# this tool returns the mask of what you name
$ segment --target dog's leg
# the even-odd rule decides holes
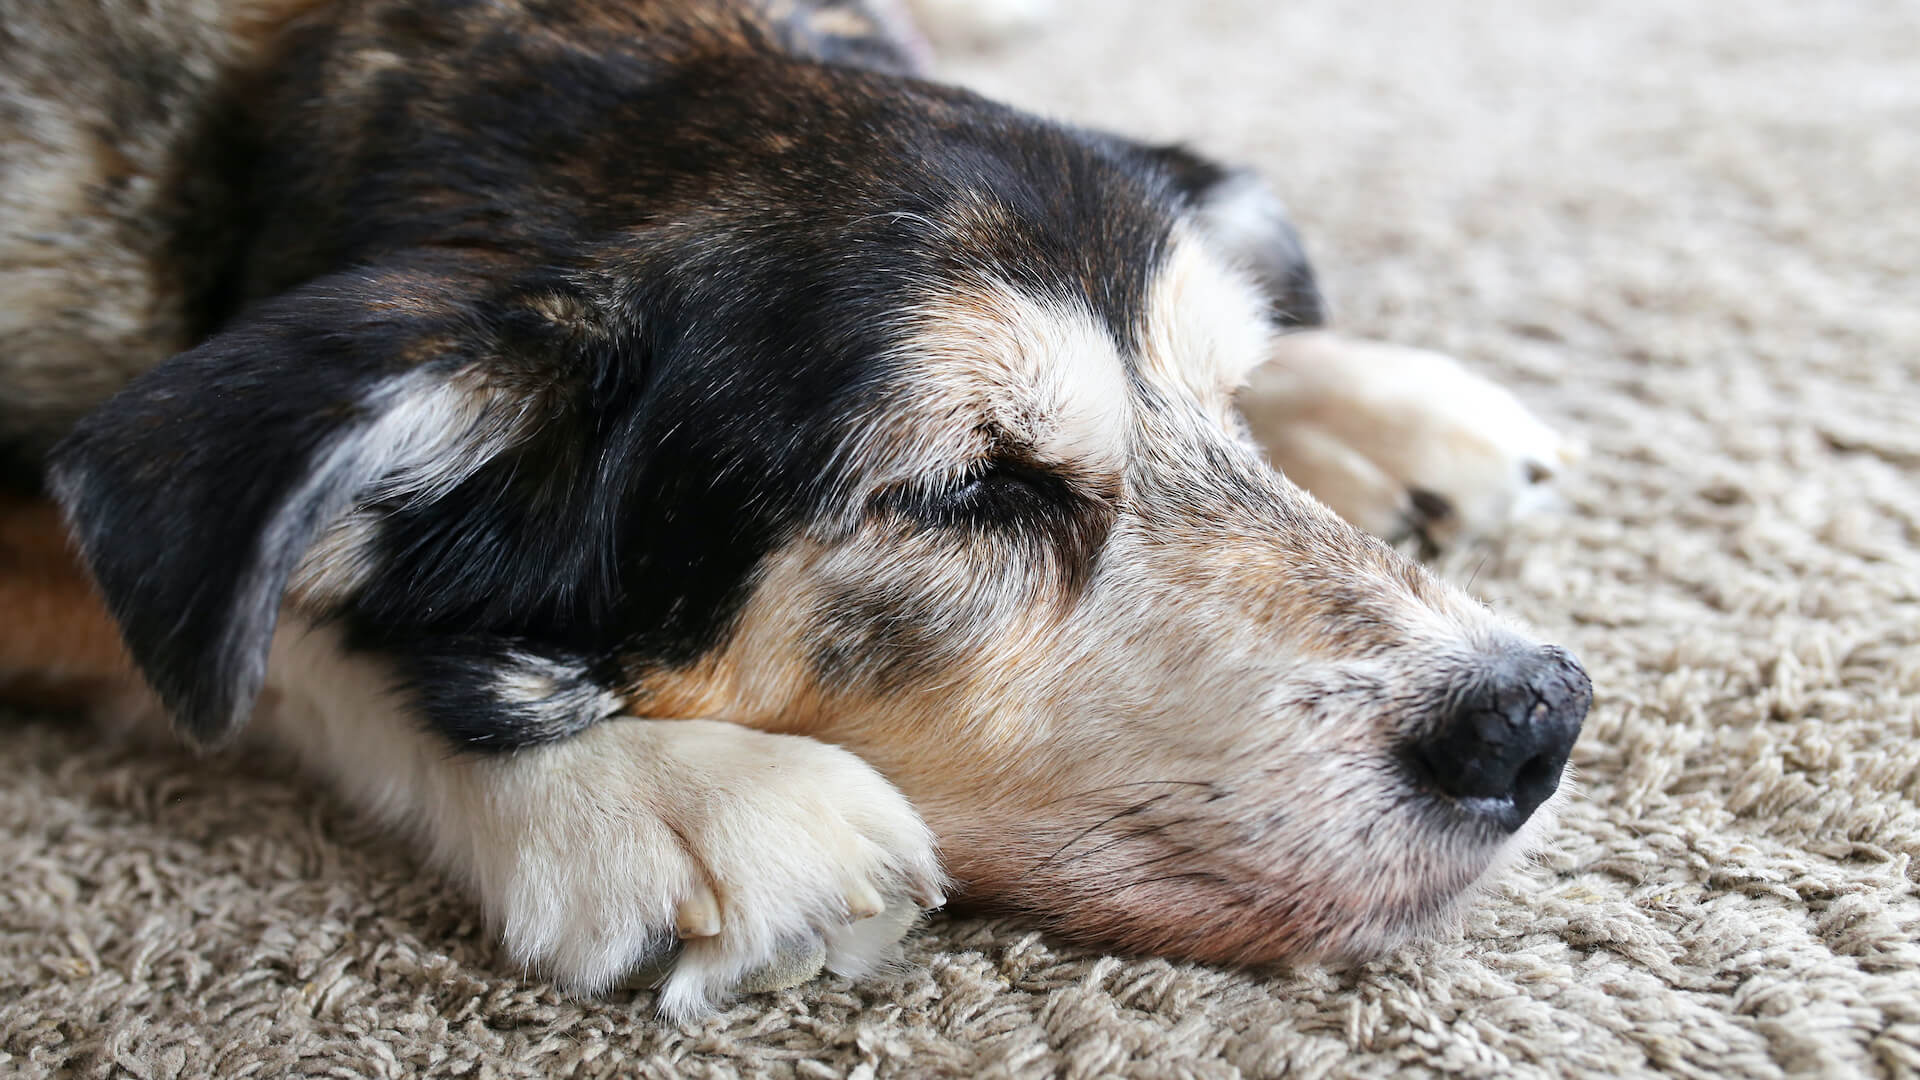
[[[31,706],[68,708],[97,703],[140,683],[121,645],[119,634],[72,553],[57,509],[49,502],[0,496],[0,701]]]
[[[1429,549],[1497,532],[1510,521],[1553,501],[1549,481],[1580,456],[1578,445],[1541,421],[1510,392],[1441,354],[1315,332],[1281,337],[1273,360],[1255,374],[1238,401],[1250,427],[1274,465],[1358,527],[1395,541],[1414,535]]]
[[[379,660],[343,651],[336,632],[290,622],[275,638],[270,685],[249,734],[291,754],[390,825],[416,833],[430,858],[472,888],[516,961],[583,992],[605,989],[637,967],[672,959],[660,1006],[672,1016],[692,1015],[731,989],[751,986],[771,969],[825,947],[825,965],[852,975],[884,958],[942,886],[931,834],[905,799],[858,757],[821,742],[706,721],[609,720],[551,745],[491,755],[458,752],[408,707]],[[135,702],[157,713],[89,579],[73,559],[57,508],[43,501],[7,500],[0,507],[0,702],[40,707],[106,707]],[[789,973],[789,982],[818,970],[811,965]]]
[[[558,742],[496,754],[461,753],[419,721],[378,659],[342,650],[337,633],[289,622],[275,638],[268,695],[252,726],[391,824],[416,832],[430,858],[472,887],[516,962],[550,975],[567,988],[591,993],[612,986],[633,970],[677,954],[662,989],[661,1011],[678,1018],[698,1013],[755,973],[824,943],[828,967],[852,975],[884,958],[924,906],[940,903],[942,883],[930,832],[907,800],[867,764],[848,752],[808,738],[768,734],[721,722],[614,718]]]

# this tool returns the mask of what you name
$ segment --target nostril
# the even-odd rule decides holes
[[[1558,775],[1564,767],[1564,761],[1550,759],[1545,753],[1528,759],[1521,767],[1515,778],[1515,790],[1532,788],[1541,785],[1557,785]]]
[[[1462,810],[1510,831],[1519,828],[1557,789],[1590,702],[1590,685],[1578,664],[1558,649],[1534,649],[1520,656],[1505,658],[1456,700],[1456,704],[1432,733],[1412,746],[1411,760],[1419,780],[1455,801]]]

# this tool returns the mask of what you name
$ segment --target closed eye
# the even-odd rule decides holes
[[[1040,524],[1073,512],[1085,497],[1066,479],[1031,466],[1010,462],[986,462],[976,471],[932,492],[903,493],[897,496],[897,509],[928,527],[988,527],[1011,528]]]
[[[936,489],[896,489],[875,499],[874,510],[913,523],[920,528],[970,540],[994,539],[1000,552],[1026,551],[1034,560],[1030,565],[1051,567],[1065,597],[1074,595],[1090,576],[1116,518],[1118,495],[1016,459],[982,462],[975,470]]]

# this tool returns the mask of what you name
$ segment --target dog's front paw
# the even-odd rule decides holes
[[[1416,539],[1426,554],[1468,538],[1494,534],[1512,520],[1553,503],[1552,478],[1580,457],[1579,445],[1542,422],[1510,392],[1439,353],[1317,333],[1284,336],[1273,361],[1256,372],[1238,401],[1249,426],[1275,466],[1356,526],[1394,542]]]
[[[481,896],[514,958],[578,992],[600,992],[648,964],[666,967],[659,1008],[674,1018],[697,1015],[729,992],[797,981],[817,970],[817,957],[838,974],[860,974],[886,957],[925,908],[944,901],[933,836],[906,799],[866,763],[846,751],[807,738],[769,734],[715,721],[608,720],[564,742],[483,764],[475,776],[483,828],[473,835],[472,867]]]

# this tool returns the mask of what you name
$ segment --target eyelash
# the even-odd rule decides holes
[[[940,492],[900,494],[893,500],[898,510],[930,527],[1013,525],[1025,520],[1058,516],[1069,511],[1076,496],[1068,481],[1043,471],[1014,464],[994,462]]]
[[[1116,497],[1086,488],[1072,480],[1023,463],[1001,461],[983,463],[978,470],[934,492],[897,489],[875,503],[884,513],[911,521],[919,528],[956,537],[987,538],[1022,545],[1036,560],[1032,565],[1051,565],[1067,595],[1085,585],[1116,517]]]

